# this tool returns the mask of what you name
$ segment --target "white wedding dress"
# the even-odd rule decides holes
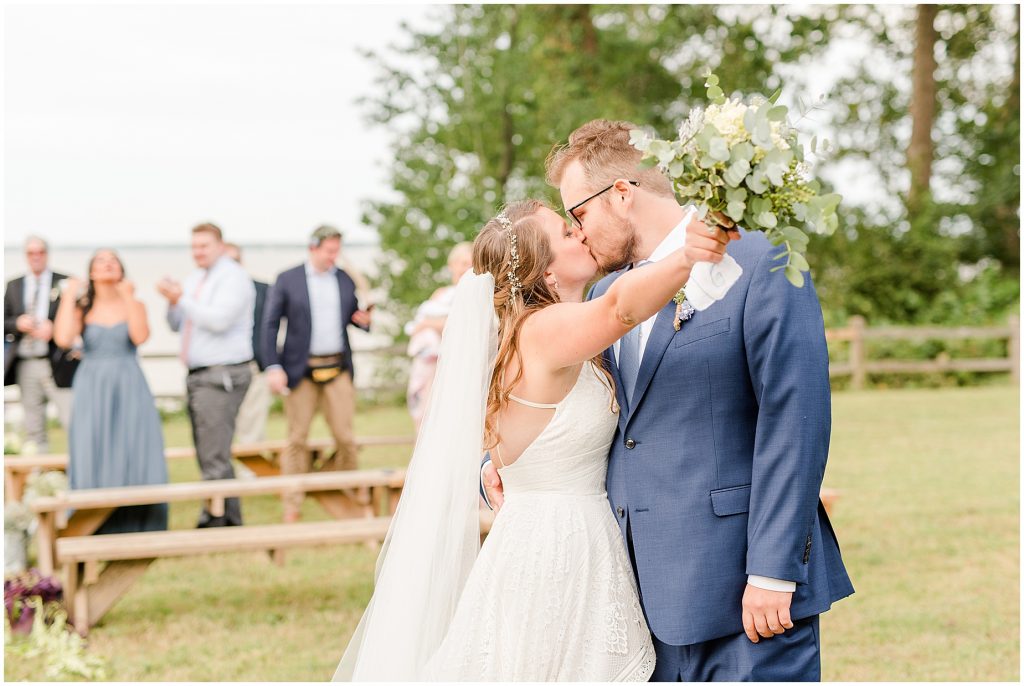
[[[586,362],[572,391],[555,407],[550,423],[513,464],[499,469],[506,499],[475,561],[439,649],[429,659],[421,677],[426,680],[475,681],[647,681],[654,669],[655,653],[638,598],[636,585],[619,529],[608,504],[605,486],[607,459],[618,419],[611,393],[599,370]]]

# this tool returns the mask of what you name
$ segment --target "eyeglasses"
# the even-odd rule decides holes
[[[589,201],[613,188],[615,184],[613,183],[578,203],[565,211],[571,222],[578,228],[582,228],[581,220],[575,215],[575,211]],[[639,187],[639,182],[631,180],[627,182],[635,187]]]

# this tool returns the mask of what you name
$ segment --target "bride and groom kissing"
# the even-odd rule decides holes
[[[473,271],[461,279],[446,327],[430,405],[411,460],[403,494],[378,561],[375,592],[334,676],[338,680],[615,681],[820,681],[819,615],[853,590],[819,494],[827,457],[831,422],[828,358],[820,306],[811,281],[797,289],[772,269],[775,250],[761,234],[707,226],[676,201],[670,180],[656,168],[642,168],[626,122],[595,120],[579,128],[547,160],[547,180],[559,189],[568,221],[538,201],[513,202],[484,226],[474,242]],[[743,273],[719,302],[700,312],[678,309],[672,299],[700,262],[719,263],[728,251]],[[485,543],[479,546],[478,488],[482,486],[497,514]],[[608,274],[585,293],[599,270]]]

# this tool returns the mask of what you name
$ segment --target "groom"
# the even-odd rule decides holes
[[[853,591],[831,526],[818,497],[827,458],[831,422],[828,359],[820,306],[810,280],[799,290],[779,272],[771,272],[775,250],[760,233],[747,233],[728,248],[744,272],[722,300],[675,327],[676,305],[672,302],[605,352],[605,360],[614,377],[621,411],[609,461],[607,488],[610,504],[628,547],[658,657],[652,681],[786,681],[821,680],[818,615]],[[639,169],[641,154],[629,144],[631,123],[596,120],[582,126],[547,160],[548,181],[559,188],[566,212],[607,277],[596,284],[589,297],[601,296],[623,272],[660,259],[684,244],[689,211],[677,203],[670,180],[655,168]],[[490,499],[500,501],[500,481],[491,465],[484,466],[483,475]]]

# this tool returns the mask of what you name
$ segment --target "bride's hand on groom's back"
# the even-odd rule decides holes
[[[483,486],[492,509],[496,513],[498,512],[503,503],[503,485],[495,467],[492,462],[487,462],[482,471]]]

